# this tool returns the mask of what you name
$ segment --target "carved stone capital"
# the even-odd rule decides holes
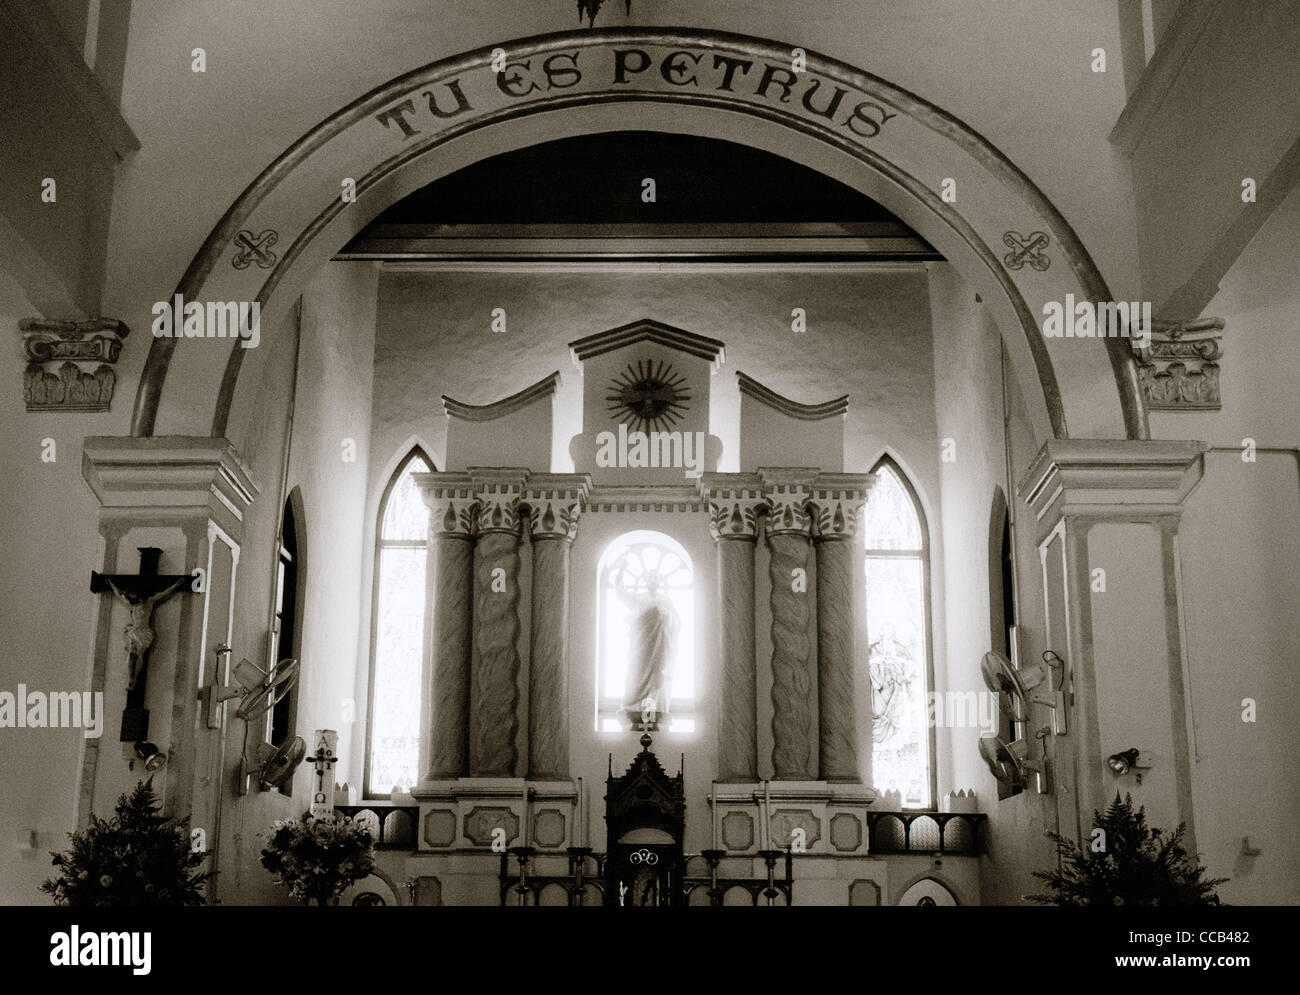
[[[1220,318],[1206,318],[1193,321],[1154,321],[1150,342],[1147,346],[1132,345],[1137,361],[1139,381],[1148,409],[1177,411],[1221,409],[1221,402],[1218,361],[1222,355],[1220,340],[1226,323]]]
[[[525,468],[490,468],[470,467],[469,473],[474,482],[478,503],[475,516],[477,534],[481,536],[492,534],[508,534],[517,536],[520,530],[519,507],[529,473]]]
[[[763,493],[769,509],[766,529],[768,537],[780,535],[809,535],[811,523],[808,504],[817,470],[808,468],[760,468],[758,472],[763,484]]]
[[[1159,440],[1049,440],[1041,449],[1019,484],[1018,492],[1033,514],[1036,541],[1040,541],[1065,517],[1123,520],[1181,514],[1183,501],[1203,476],[1206,442]]]
[[[753,542],[757,540],[757,513],[768,505],[763,492],[763,479],[756,474],[726,473],[707,473],[701,479],[701,492],[707,503],[710,522],[710,532],[715,540],[737,539]]]
[[[142,521],[148,513],[168,520],[187,519],[200,537],[206,535],[206,522],[213,522],[237,543],[241,540],[244,516],[260,492],[250,469],[233,445],[223,438],[166,436],[149,438],[127,437],[87,437],[83,443],[82,475],[99,502],[101,530],[111,521],[124,519]]]
[[[430,510],[430,527],[432,536],[444,536],[468,539],[473,531],[475,507],[477,503],[475,484],[469,474],[450,472],[437,472],[422,474],[414,474],[413,478]]]
[[[571,541],[576,537],[578,520],[585,507],[591,484],[590,474],[530,474],[522,500],[528,511],[532,540],[557,540]]]
[[[809,500],[810,511],[815,518],[817,541],[852,539],[856,536],[860,512],[876,479],[873,474],[822,473],[815,479]]]
[[[81,321],[62,321],[31,318],[19,321],[27,367],[24,372],[24,400],[28,411],[108,411],[117,379],[113,367],[120,354],[123,340],[129,333],[128,327],[117,319],[99,318]]]

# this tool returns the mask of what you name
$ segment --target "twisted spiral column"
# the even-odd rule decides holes
[[[772,666],[772,716],[774,778],[778,780],[814,780],[817,775],[817,737],[815,729],[816,678],[809,629],[814,593],[806,588],[810,551],[810,527],[806,509],[808,495],[806,475],[764,473],[765,493],[768,505],[767,538],[770,554]],[[805,583],[798,584],[800,570]]]
[[[475,498],[470,478],[461,474],[435,473],[414,476],[430,512],[429,544],[433,568],[429,594],[434,608],[425,638],[421,712],[426,733],[421,745],[421,767],[427,780],[455,779],[468,773],[469,674],[471,651],[472,611],[472,549],[471,542],[472,510]]]
[[[519,651],[519,525],[517,513],[523,480],[522,473],[474,471],[475,482],[479,484],[477,518],[478,539],[474,553],[473,607],[474,635],[471,665],[469,763],[471,777],[514,777],[517,760]]]
[[[854,601],[854,572],[858,557],[855,540],[859,515],[866,493],[875,478],[869,475],[831,474],[820,474],[814,484],[811,503],[816,519],[817,605],[820,779],[835,782],[860,782],[857,747],[856,697],[854,692],[853,671],[856,616]]]
[[[528,779],[533,780],[567,780],[569,776],[569,702],[568,683],[569,573],[570,549],[591,478],[584,474],[566,475],[531,475],[526,500],[528,505],[532,548],[532,597],[530,634]]]

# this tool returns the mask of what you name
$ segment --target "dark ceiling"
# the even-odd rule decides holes
[[[629,131],[571,138],[541,144],[486,159],[425,186],[387,209],[371,225],[519,224],[608,224],[777,223],[893,223],[906,230],[890,212],[853,189],[795,162],[770,153],[714,139],[651,132]],[[643,179],[652,178],[657,186],[655,203],[642,201]]]

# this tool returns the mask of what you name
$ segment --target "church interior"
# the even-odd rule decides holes
[[[210,905],[298,905],[263,857],[281,824],[346,816],[373,836],[373,862],[333,893],[340,905],[1022,905],[1059,863],[1050,832],[1083,846],[1117,794],[1182,842],[1233,906],[1300,903],[1300,765],[1288,744],[1300,694],[1284,663],[1300,654],[1300,431],[1288,363],[1300,364],[1300,10],[1288,3],[1163,0],[820,2],[502,0],[498,3],[0,0],[0,323],[12,329],[3,364],[0,713],[0,905],[42,905],[51,856],[145,778],[204,855]]]

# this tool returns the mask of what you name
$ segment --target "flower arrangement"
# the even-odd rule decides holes
[[[1094,831],[1082,848],[1072,840],[1055,833],[1046,834],[1056,845],[1059,869],[1048,872],[1033,872],[1033,876],[1047,883],[1051,894],[1026,896],[1035,903],[1065,906],[1215,906],[1220,904],[1215,888],[1229,879],[1205,879],[1205,867],[1181,845],[1185,829],[1181,824],[1171,835],[1147,826],[1143,808],[1134,811],[1130,794],[1121,800],[1117,792],[1104,817],[1094,811]]]
[[[52,895],[56,905],[71,907],[106,906],[198,906],[206,901],[200,886],[213,874],[196,872],[208,854],[192,846],[188,829],[188,819],[174,820],[162,816],[150,781],[141,782],[132,792],[119,798],[112,818],[106,821],[91,814],[89,827],[69,835],[72,847],[65,853],[51,855],[60,875],[39,885],[42,892]]]
[[[307,816],[300,820],[278,820],[272,824],[271,840],[261,853],[261,865],[278,876],[276,882],[287,887],[292,895],[305,903],[330,904],[353,882],[370,874],[374,870],[373,838],[368,828],[346,817],[318,819]]]

